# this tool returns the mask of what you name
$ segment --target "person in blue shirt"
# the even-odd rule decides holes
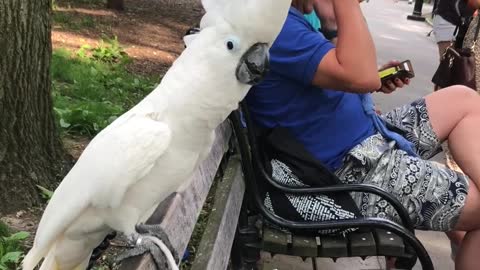
[[[262,82],[251,89],[246,99],[254,123],[267,131],[282,128],[287,129],[312,157],[322,162],[345,183],[363,183],[377,185],[398,198],[408,210],[416,227],[420,229],[443,231],[468,231],[456,259],[456,269],[466,270],[477,269],[474,258],[480,247],[480,194],[477,187],[480,181],[480,142],[477,138],[480,131],[480,96],[467,87],[457,86],[444,89],[387,113],[380,118],[374,111],[370,93],[375,92],[391,93],[398,87],[403,87],[408,81],[395,80],[382,85],[378,75],[375,48],[357,0],[293,0],[290,12],[282,30],[270,51],[271,61],[270,72]],[[286,194],[281,197],[266,193],[265,205],[279,215],[295,215],[304,220],[325,220],[333,218],[348,218],[354,216],[323,196],[298,196]],[[398,220],[396,213],[386,202],[373,195],[356,193],[352,196],[362,215],[373,216]],[[305,186],[291,168],[287,168],[284,161],[271,159],[272,177],[284,184],[295,186]],[[441,142],[449,140],[453,156],[465,173],[452,171],[443,165],[427,160],[440,151]],[[319,17],[330,23],[322,24],[327,30],[339,32],[335,45],[310,25],[303,15],[314,10]]]

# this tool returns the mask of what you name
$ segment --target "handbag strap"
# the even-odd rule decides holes
[[[472,48],[472,50],[475,50],[477,41],[479,35],[480,29],[480,17],[477,21],[477,25],[476,26],[474,38]]]

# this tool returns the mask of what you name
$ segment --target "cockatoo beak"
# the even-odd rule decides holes
[[[269,48],[268,44],[264,43],[257,43],[250,48],[241,58],[238,67],[237,65],[236,75],[237,79],[242,83],[252,85],[258,84],[261,80],[265,77],[269,70]]]

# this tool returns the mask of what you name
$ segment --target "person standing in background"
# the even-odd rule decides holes
[[[480,44],[478,43],[479,39],[475,40],[475,32],[477,27],[480,22],[478,14],[478,9],[476,9],[474,13],[473,17],[470,23],[463,42],[463,48],[472,48],[475,44],[475,46],[479,46]],[[475,65],[476,85],[476,89],[475,89],[478,93],[480,85],[480,53],[476,53],[475,56]]]
[[[433,31],[436,41],[438,45],[439,53],[439,58],[441,58],[446,49],[450,45],[454,38],[455,34],[455,29],[461,25],[463,21],[469,18],[473,15],[473,10],[467,6],[466,1],[462,0],[437,0],[436,7],[433,13],[434,16],[433,21]]]

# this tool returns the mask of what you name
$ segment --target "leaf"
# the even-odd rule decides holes
[[[111,123],[115,121],[118,117],[116,116],[112,116],[108,118],[108,123]]]
[[[53,195],[54,192],[39,185],[37,185],[37,189],[38,187],[42,193],[42,195],[44,198],[50,200]]]
[[[20,241],[24,240],[29,237],[30,234],[28,232],[22,231],[17,233],[10,235],[12,236],[7,237],[7,241]]]
[[[20,251],[16,251],[14,252],[10,252],[4,255],[0,260],[0,261],[2,264],[11,263],[18,263],[23,253]]]
[[[61,108],[54,107],[53,110],[54,108],[54,112],[61,116],[62,115],[68,112],[68,110],[64,109],[59,109]]]
[[[60,120],[60,126],[63,128],[67,128],[71,126],[71,124],[67,122],[62,118]]]
[[[98,71],[93,67],[90,68],[90,73],[94,76],[96,76],[98,73]]]
[[[85,49],[88,50],[92,48],[90,45],[86,44],[85,44],[81,46],[81,49]]]

